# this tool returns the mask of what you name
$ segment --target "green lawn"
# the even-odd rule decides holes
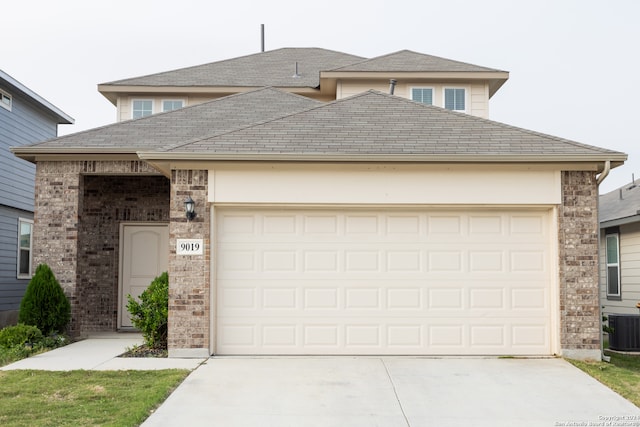
[[[22,426],[138,426],[153,412],[186,377],[190,371],[185,370],[135,371],[80,371],[58,372],[17,370],[15,371],[0,371],[0,423],[3,427]]]
[[[628,356],[607,352],[611,359],[611,363],[603,362],[586,362],[567,359],[571,363],[621,395],[640,408],[640,356]]]

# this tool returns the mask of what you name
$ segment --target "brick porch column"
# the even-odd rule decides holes
[[[576,171],[563,171],[562,176],[562,205],[559,210],[558,215],[560,302],[560,335],[562,354],[568,357],[580,359],[600,359],[600,334],[601,322],[599,312],[598,240],[599,230],[597,211],[598,189],[594,172]]]
[[[73,337],[79,337],[81,333],[82,302],[77,284],[78,270],[78,231],[82,206],[82,181],[80,173],[80,165],[76,162],[43,162],[37,162],[36,172],[33,240],[32,244],[33,252],[33,268],[42,263],[46,263],[52,270],[68,298],[71,305],[71,320],[67,333]]]
[[[168,273],[169,277],[169,294],[168,343],[169,357],[209,357],[210,297],[210,212],[207,200],[208,190],[208,170],[173,170],[171,176],[171,196],[169,236],[170,249]],[[204,244],[204,255],[176,255],[176,239],[202,239]],[[187,221],[184,208],[184,202],[188,195],[196,202],[195,209],[197,216],[191,221]]]

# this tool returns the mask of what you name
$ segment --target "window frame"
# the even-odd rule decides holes
[[[0,89],[0,106],[5,109],[9,111],[12,111],[13,101],[13,99],[12,95],[5,91],[4,90]],[[5,103],[4,99],[8,99],[8,103]]]
[[[619,231],[609,231],[605,233],[605,259],[606,295],[608,300],[621,300],[622,298],[621,286],[620,249],[620,240]],[[616,268],[617,289],[617,293],[610,293],[610,268]],[[610,262],[609,257],[609,237],[615,238],[616,262]]]
[[[468,99],[468,95],[469,91],[467,87],[461,86],[444,86],[442,89],[442,107],[450,111],[466,113],[468,112],[468,106],[469,102]],[[446,103],[447,98],[446,94],[448,89],[457,90],[464,90],[464,109],[449,109],[446,107],[447,101]]]
[[[17,238],[17,250],[16,269],[17,279],[31,279],[33,275],[33,227],[34,221],[31,219],[18,217]],[[30,228],[29,241],[29,248],[24,248],[21,243],[21,232],[23,224],[29,224]],[[29,254],[28,269],[28,273],[24,273],[21,271],[22,251],[27,249]]]
[[[409,89],[409,96],[412,101],[420,103],[426,105],[435,105],[435,88],[431,86],[411,86]],[[413,99],[413,91],[414,89],[427,90],[427,89],[431,91],[431,101],[433,101],[429,104],[418,100]]]
[[[187,105],[185,99],[177,98],[173,99],[169,98],[166,99],[162,99],[160,103],[161,105],[161,112],[165,112],[174,111],[177,109],[183,108]],[[182,104],[180,107],[171,109],[169,110],[165,109],[165,102],[178,102],[178,100]]]
[[[143,98],[135,98],[131,100],[131,118],[133,119],[137,119],[150,116],[154,114],[154,101],[153,99]],[[138,102],[150,102],[151,104],[151,109],[149,114],[137,116],[136,118],[135,113],[136,109],[135,108],[135,103]],[[139,110],[142,111],[146,111],[144,110]]]

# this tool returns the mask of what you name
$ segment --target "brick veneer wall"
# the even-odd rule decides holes
[[[171,201],[169,238],[170,244],[169,267],[169,324],[168,347],[170,357],[209,356],[210,306],[210,256],[211,252],[210,231],[211,218],[208,203],[208,170],[173,170],[171,176]],[[176,255],[176,242],[178,238],[203,239],[204,247],[204,255]],[[192,221],[187,221],[185,216],[184,201],[189,195],[196,203],[195,208],[197,215]]]
[[[86,305],[85,297],[92,299],[93,304],[98,297],[96,293],[89,297],[91,291],[85,292],[79,285],[80,279],[88,277],[85,267],[98,268],[91,260],[93,256],[91,245],[84,243],[80,236],[83,231],[79,224],[83,220],[85,193],[83,175],[92,174],[153,175],[160,176],[155,170],[142,161],[43,161],[37,163],[36,172],[35,202],[33,244],[33,264],[47,263],[52,269],[70,301],[72,308],[72,317],[68,332],[73,336],[80,336],[86,333],[83,329],[112,328],[110,322],[93,319],[89,319],[92,315]],[[104,312],[108,302],[100,302],[100,311]],[[95,242],[93,249],[99,250],[101,242]],[[84,251],[84,261],[80,261],[79,256]],[[113,299],[112,290],[106,299]],[[86,238],[94,238],[87,233]],[[165,196],[168,201],[168,190]],[[107,242],[104,247],[109,247]]]
[[[597,210],[598,191],[595,173],[580,171],[563,171],[562,176],[562,202],[558,214],[559,260],[560,300],[560,338],[563,354],[582,358],[599,357],[600,349],[600,319],[598,294],[599,290],[598,275],[598,236],[599,230]]]

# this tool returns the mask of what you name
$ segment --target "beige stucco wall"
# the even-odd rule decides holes
[[[398,81],[394,91],[394,95],[410,99],[411,88],[416,87],[432,88],[434,97],[433,101],[435,106],[444,107],[444,88],[466,88],[466,95],[467,113],[473,115],[485,118],[489,118],[489,90],[487,84],[469,83],[439,82],[435,83],[427,82]],[[336,98],[339,99],[358,94],[366,91],[372,89],[387,93],[389,92],[389,81],[362,81],[337,81]]]
[[[117,121],[123,121],[132,119],[132,100],[154,100],[153,113],[156,114],[162,112],[162,100],[184,100],[184,107],[199,104],[212,100],[218,97],[212,95],[208,96],[196,95],[177,95],[155,96],[141,95],[139,96],[122,96],[118,98],[117,105]]]
[[[599,271],[601,300],[604,314],[632,314],[636,315],[640,314],[640,310],[635,306],[640,300],[640,223],[634,223],[619,226],[619,230],[621,287],[621,295],[622,299],[618,301],[607,299],[606,290],[606,252],[605,233],[603,229],[600,238],[600,267]]]
[[[493,165],[489,166],[438,166],[367,164],[321,164],[263,163],[259,164],[217,164],[209,169],[209,202],[220,203],[359,204],[425,204],[456,205],[460,204],[501,205],[556,205],[561,203],[560,184],[560,172],[552,170],[533,170]]]

